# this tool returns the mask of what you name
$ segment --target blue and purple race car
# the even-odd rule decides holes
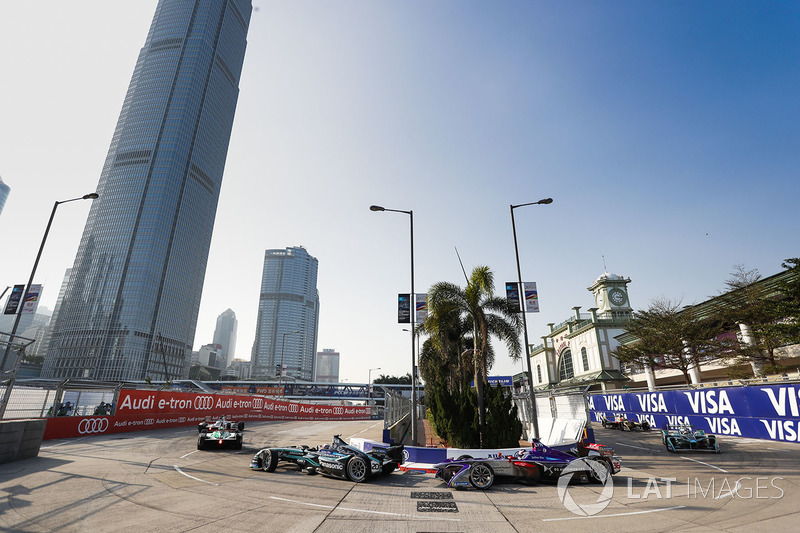
[[[441,479],[451,488],[474,487],[483,490],[490,488],[496,479],[529,483],[544,481],[557,481],[561,475],[569,473],[575,479],[583,483],[591,481],[606,482],[608,477],[620,471],[620,463],[611,447],[594,443],[586,444],[579,443],[568,450],[564,451],[547,446],[535,440],[530,449],[521,450],[514,455],[486,458],[474,458],[466,455],[455,459],[449,459],[436,465],[436,477]]]

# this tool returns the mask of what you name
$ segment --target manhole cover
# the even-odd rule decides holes
[[[455,502],[439,501],[417,501],[417,512],[446,512],[457,513],[458,509]]]
[[[436,500],[452,500],[453,496],[451,492],[411,492],[411,498],[415,499]]]

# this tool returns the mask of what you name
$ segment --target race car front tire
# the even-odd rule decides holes
[[[366,461],[361,457],[355,456],[348,461],[346,467],[346,473],[348,478],[355,483],[360,483],[364,481],[368,478],[369,468]]]
[[[479,462],[474,464],[470,470],[469,476],[469,480],[473,487],[482,490],[490,488],[493,483],[495,476],[493,470],[488,464]]]
[[[279,457],[277,452],[270,449],[267,449],[262,452],[261,457],[261,461],[262,469],[266,472],[272,472],[276,469],[278,462]]]

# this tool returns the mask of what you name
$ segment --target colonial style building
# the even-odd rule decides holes
[[[580,307],[573,307],[574,315],[557,325],[549,323],[550,332],[542,337],[543,343],[530,349],[533,388],[539,390],[584,385],[602,389],[618,387],[629,379],[622,374],[619,361],[611,354],[620,344],[616,337],[625,332],[625,325],[632,315],[627,286],[631,280],[618,275],[605,272],[588,289],[594,295],[595,305],[588,309],[589,313],[580,313]]]

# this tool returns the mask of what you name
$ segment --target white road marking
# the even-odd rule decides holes
[[[728,471],[716,466],[691,458],[680,456],[683,459],[695,462],[718,470],[724,473],[728,473]]]
[[[728,491],[728,493],[724,494],[721,493],[714,497],[713,499],[719,500],[720,499],[728,497],[733,497],[737,495],[738,491],[741,487],[741,485],[740,481],[737,481],[735,486],[734,489]]]
[[[269,497],[271,499],[308,506],[336,510],[340,510],[383,515],[422,520],[430,520],[430,517],[419,517],[411,515],[407,515],[398,513],[375,511],[327,505],[317,504],[295,500],[271,496]],[[460,519],[440,518],[437,517],[437,520],[444,521],[451,521],[460,522]]]
[[[614,447],[615,446],[622,446],[639,449],[649,451],[653,451],[649,448],[621,443],[615,443]]]
[[[375,427],[375,426],[379,424],[376,421],[376,423],[360,431],[355,434],[351,435],[348,438],[347,436],[348,441],[349,439],[367,431]]]
[[[41,446],[40,449],[47,449],[56,447],[75,442],[87,438],[85,437],[80,437],[78,438],[72,439],[56,444],[48,446]]]
[[[675,506],[677,507],[661,508],[657,509],[624,513],[617,513],[604,515],[584,516],[578,516],[559,518],[545,519],[541,520],[547,522],[550,521],[558,521],[582,519],[591,519],[613,517],[626,516],[658,512],[685,508],[687,506]]]
[[[181,474],[192,479],[205,483],[216,486],[219,486],[219,484],[204,480],[201,479],[188,474],[182,471],[177,465],[173,465],[174,469]]]
[[[195,450],[195,451],[190,452],[180,457],[181,459],[186,457],[192,454],[197,452],[199,450]]]

